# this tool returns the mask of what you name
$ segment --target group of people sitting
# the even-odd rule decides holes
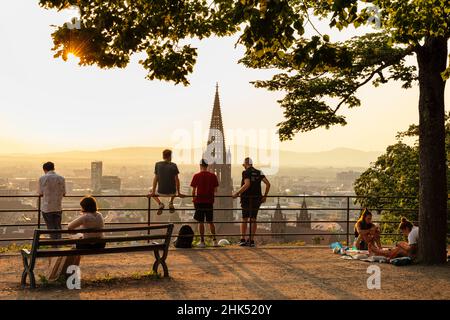
[[[409,257],[414,258],[417,256],[419,235],[419,228],[409,221],[404,217],[402,218],[398,228],[401,233],[408,239],[408,242],[397,242],[393,248],[383,248],[380,238],[381,232],[379,227],[372,222],[372,214],[368,209],[364,209],[360,217],[355,225],[355,238],[354,246],[359,250],[368,250],[370,256],[383,256],[389,259],[393,259],[399,257]]]

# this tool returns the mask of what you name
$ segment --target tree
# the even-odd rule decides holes
[[[419,193],[419,147],[418,140],[419,130],[417,125],[411,125],[407,131],[399,132],[397,136],[397,143],[387,147],[386,152],[379,157],[355,182],[354,186],[355,192],[358,196],[365,196],[358,199],[358,203],[363,207],[369,207],[379,210],[382,214],[382,221],[387,222],[382,225],[383,231],[389,233],[396,232],[396,224],[388,223],[394,221],[400,222],[400,216],[405,216],[412,221],[417,221],[418,217],[417,212],[419,205],[418,197]],[[446,133],[446,148],[447,160],[450,161],[450,112],[446,117],[445,129]],[[403,142],[403,138],[415,138],[414,145],[408,145]],[[450,185],[450,171],[447,171],[447,177],[448,185]],[[391,210],[388,208],[394,208],[397,210]]]
[[[148,72],[148,79],[168,80],[188,85],[187,75],[192,72],[196,57],[196,49],[189,45],[189,40],[195,37],[201,39],[212,35],[223,36],[240,33],[239,42],[247,48],[241,62],[250,68],[277,68],[282,72],[267,81],[255,81],[257,87],[288,92],[280,102],[286,119],[279,126],[280,140],[289,140],[297,133],[338,124],[345,125],[347,119],[339,112],[345,107],[357,107],[362,103],[356,96],[358,89],[370,83],[376,86],[392,81],[401,81],[406,89],[418,80],[420,90],[419,105],[420,180],[419,201],[421,236],[420,246],[421,258],[424,263],[444,263],[446,259],[446,230],[447,208],[446,163],[444,137],[444,93],[446,80],[450,74],[447,64],[450,15],[448,0],[269,0],[180,0],[176,1],[118,0],[100,1],[78,0],[39,0],[42,7],[62,9],[75,4],[80,8],[80,30],[61,26],[53,34],[56,56],[65,59],[68,52],[75,52],[80,58],[80,65],[95,64],[104,68],[126,66],[134,52],[146,52],[147,57],[140,62]],[[371,21],[381,26],[381,30],[356,37],[344,42],[333,42],[329,35],[318,33],[311,37],[306,36],[305,29],[308,25],[315,29],[310,18],[311,14],[329,21],[330,27],[342,30],[351,26],[357,28]],[[407,65],[406,57],[415,55],[418,66]]]

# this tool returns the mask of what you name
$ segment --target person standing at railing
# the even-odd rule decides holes
[[[180,192],[179,170],[176,164],[172,162],[172,151],[167,149],[163,151],[163,161],[157,162],[155,165],[154,176],[152,188],[148,196],[152,198],[156,201],[158,205],[158,209],[157,214],[160,215],[162,214],[165,207],[164,203],[160,199],[159,197],[169,197],[169,209],[170,213],[175,213],[175,208],[173,203],[175,196],[182,196]]]
[[[38,190],[38,194],[42,197],[41,208],[42,215],[48,229],[54,229],[59,230],[61,229],[62,211],[62,200],[66,193],[65,178],[59,175],[55,171],[55,165],[51,162],[46,162],[43,166],[44,175],[39,179]],[[62,236],[59,234],[52,235],[51,238],[58,239]]]
[[[195,209],[194,219],[199,223],[200,241],[198,247],[202,248],[206,247],[204,239],[205,228],[204,225],[205,220],[209,225],[210,231],[213,237],[213,247],[219,246],[218,245],[215,234],[215,226],[213,222],[213,207],[215,194],[219,185],[217,175],[208,171],[208,162],[203,158],[200,163],[200,172],[194,175],[191,183],[193,200]]]
[[[241,197],[242,217],[243,220],[241,224],[241,239],[239,243],[240,246],[246,246],[255,247],[254,236],[257,229],[257,215],[261,204],[265,202],[270,189],[270,183],[263,173],[253,167],[253,162],[251,158],[247,157],[244,161],[243,166],[245,170],[242,173],[241,188],[233,194],[233,198]],[[250,232],[249,238],[246,240],[247,227],[248,223],[251,224],[249,228]],[[261,182],[264,182],[265,186],[265,191],[263,196],[262,193]]]

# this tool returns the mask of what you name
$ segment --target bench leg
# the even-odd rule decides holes
[[[30,279],[30,287],[32,288],[36,288],[36,284],[34,272],[33,273],[34,265],[34,261],[29,260],[27,256],[23,253],[22,256],[24,268],[21,278],[21,284],[22,288],[26,288],[26,282],[28,275]]]
[[[159,250],[154,250],[155,260],[155,261],[153,265],[153,272],[156,274],[158,272],[158,268],[160,264],[163,267],[164,277],[169,277],[169,273],[167,265],[165,260],[166,256],[167,255],[163,255],[163,257],[160,256]]]

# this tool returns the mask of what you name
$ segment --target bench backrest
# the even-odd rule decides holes
[[[163,225],[117,228],[93,229],[59,230],[45,230],[39,229],[35,230],[32,244],[31,253],[34,256],[45,256],[49,257],[53,256],[72,255],[83,255],[105,253],[132,252],[133,251],[144,251],[153,249],[168,250],[174,226],[173,224],[165,224]],[[94,242],[105,242],[107,246],[103,249],[74,249],[73,245],[84,243],[91,243]],[[103,232],[104,237],[97,239],[93,238],[77,239],[64,237],[66,235],[71,235],[79,233],[98,233]],[[63,237],[62,239],[42,239],[41,235],[51,235],[60,233]],[[69,246],[73,247],[67,248],[49,249],[48,246]],[[111,246],[112,243],[119,244],[126,244],[119,246]],[[134,235],[122,235],[125,233],[138,233]]]

